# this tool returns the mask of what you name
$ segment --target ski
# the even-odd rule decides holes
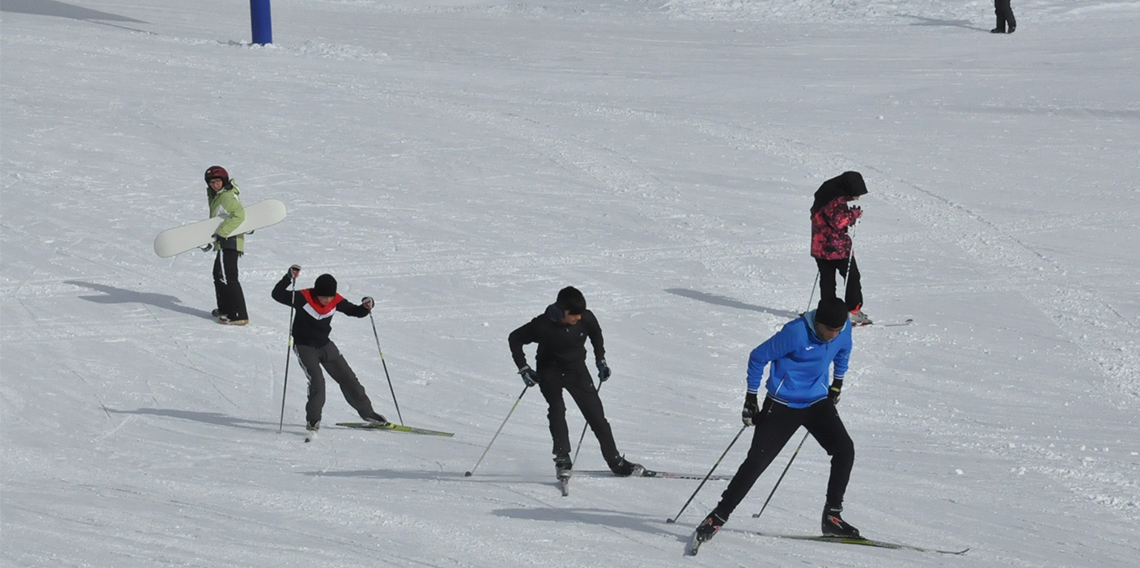
[[[391,431],[415,434],[448,437],[453,437],[454,433],[426,429],[388,423],[382,425],[378,425],[366,422],[342,422],[335,425],[339,426],[358,429]]]
[[[900,550],[909,550],[918,552],[957,555],[965,554],[969,549],[955,550],[946,550],[902,544],[859,537],[821,536],[776,534],[768,533],[755,533],[761,536],[785,539],[822,542],[863,546]]]
[[[913,318],[906,318],[908,319],[881,323],[871,322],[852,326],[855,327],[893,327],[908,326],[914,322]]]
[[[706,475],[700,474],[679,473],[651,470],[645,469],[640,476],[630,476],[637,477],[671,479],[700,480],[704,480]],[[615,477],[613,473],[607,470],[575,470],[575,475],[583,475],[593,477]],[[715,481],[725,481],[733,479],[731,475],[712,475],[707,479]]]

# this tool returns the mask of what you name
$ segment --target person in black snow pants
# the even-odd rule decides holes
[[[574,287],[566,287],[558,293],[556,302],[547,307],[545,312],[512,332],[508,338],[510,350],[519,373],[528,387],[538,385],[549,406],[548,417],[557,477],[562,478],[573,468],[570,457],[571,445],[565,414],[566,409],[562,391],[566,390],[573,398],[600,444],[603,457],[616,476],[639,476],[646,470],[641,465],[628,461],[619,453],[600,398],[587,368],[585,342],[588,337],[592,344],[599,380],[605,382],[612,374],[606,362],[602,331],[594,314],[586,308],[586,301],[582,293]],[[528,365],[522,346],[537,342],[536,371]]]
[[[994,0],[994,4],[996,17],[996,26],[990,33],[1004,33],[1013,34],[1016,28],[1016,21],[1011,6],[1011,0]]]
[[[863,298],[859,266],[853,255],[852,240],[847,230],[863,215],[859,207],[849,207],[849,203],[868,193],[863,176],[859,172],[848,171],[823,183],[815,193],[811,213],[811,254],[817,264],[821,297],[827,299],[836,297],[837,278],[836,273],[844,277],[846,285],[844,295],[853,325],[866,325],[871,323],[870,318],[862,312]]]
[[[228,172],[222,166],[211,166],[205,171],[204,178],[207,185],[207,196],[211,218],[219,218],[223,220],[215,232],[215,242],[202,248],[206,253],[212,249],[217,251],[213,271],[217,308],[210,312],[221,324],[243,326],[248,324],[248,315],[242,287],[239,281],[238,262],[244,251],[244,234],[232,234],[245,221],[245,212],[238,196],[240,192],[235,181],[230,179]]]
[[[294,264],[272,291],[272,298],[282,304],[291,306],[296,309],[292,328],[293,350],[308,379],[308,398],[306,406],[306,428],[311,431],[319,430],[325,398],[325,380],[321,366],[339,386],[346,400],[364,421],[378,425],[388,424],[386,418],[375,412],[363,386],[334,343],[329,339],[332,318],[337,311],[358,319],[368,316],[374,305],[372,297],[364,297],[359,305],[351,303],[337,293],[337,281],[330,274],[323,274],[316,279],[314,287],[292,292],[287,289],[300,273],[300,266]]]
[[[696,540],[703,542],[712,538],[720,529],[757,480],[797,430],[802,425],[832,457],[821,529],[824,536],[859,537],[858,529],[844,521],[840,515],[855,456],[854,445],[839,415],[836,407],[841,393],[852,347],[851,327],[845,302],[837,298],[821,299],[817,308],[784,325],[782,329],[751,352],[748,363],[746,396],[741,416],[745,426],[755,426],[754,436],[747,456],[723,493],[720,501],[696,529]],[[763,387],[766,392],[762,404],[758,403],[758,392]],[[766,383],[762,385],[765,368],[771,365]]]

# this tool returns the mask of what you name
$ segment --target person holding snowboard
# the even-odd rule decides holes
[[[512,357],[525,384],[529,387],[538,385],[548,404],[549,429],[553,439],[553,451],[557,478],[567,478],[572,467],[570,456],[571,446],[565,415],[564,389],[572,396],[600,444],[603,457],[616,476],[639,476],[646,470],[641,465],[628,461],[619,453],[600,398],[587,368],[585,342],[588,337],[592,344],[599,380],[603,383],[611,377],[611,371],[606,362],[603,335],[596,316],[586,308],[586,301],[582,293],[574,287],[566,287],[559,291],[556,302],[548,306],[544,313],[510,333],[508,341]],[[529,366],[522,346],[537,342],[536,371]]]
[[[748,365],[746,395],[742,415],[743,425],[756,427],[749,452],[713,510],[696,528],[695,539],[701,542],[709,540],[718,532],[761,474],[769,465],[800,426],[804,427],[832,457],[821,531],[828,536],[859,537],[859,531],[841,518],[842,505],[854,460],[854,446],[836,409],[852,346],[851,328],[845,303],[837,298],[821,299],[817,308],[784,325],[782,329],[751,352]],[[766,384],[766,395],[762,405],[758,405],[758,392],[765,368],[770,362],[771,368]]]
[[[990,33],[1004,33],[1013,34],[1016,28],[1016,21],[1011,6],[1011,0],[994,0],[994,4],[996,17],[996,26]]]
[[[862,212],[859,207],[849,207],[848,203],[868,193],[863,177],[858,172],[848,171],[823,183],[815,193],[811,213],[811,255],[817,262],[821,298],[826,299],[836,298],[836,271],[845,278],[846,289],[844,294],[852,325],[866,325],[872,322],[862,311],[863,300],[859,268],[852,252],[852,240],[847,230],[861,218]]]
[[[211,248],[217,251],[213,271],[213,275],[217,306],[211,313],[220,323],[228,325],[247,325],[248,317],[244,296],[238,273],[238,259],[243,254],[244,234],[232,235],[245,219],[245,211],[238,197],[239,189],[222,166],[211,166],[205,172],[204,176],[207,187],[207,196],[211,218],[220,217],[225,219],[215,232],[215,242],[202,248],[208,252]]]
[[[315,433],[319,428],[326,396],[322,366],[339,386],[346,400],[365,422],[381,426],[388,422],[384,416],[375,412],[363,386],[334,343],[329,339],[332,318],[337,311],[358,319],[368,316],[374,306],[374,299],[365,296],[359,305],[353,304],[337,293],[337,280],[330,274],[320,274],[312,288],[288,291],[289,283],[294,283],[301,270],[300,265],[293,265],[272,291],[272,299],[296,309],[292,327],[293,347],[298,361],[308,380],[308,398],[306,406],[306,429]]]

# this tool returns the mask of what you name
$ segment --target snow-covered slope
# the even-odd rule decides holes
[[[1138,198],[1140,119],[1136,1],[1017,1],[1018,33],[992,36],[992,7],[983,1],[560,2],[292,0],[273,2],[274,46],[251,46],[244,2],[144,0],[5,1],[0,7],[0,439],[0,565],[22,566],[591,566],[1131,566],[1140,554],[1140,413]],[[474,477],[465,478],[523,388],[507,352],[506,335],[545,307],[564,284],[581,287],[602,323],[614,377],[601,392],[620,448],[632,459],[663,470],[705,474],[738,431],[747,353],[809,304],[815,267],[808,255],[808,208],[818,183],[847,169],[863,171],[870,189],[855,238],[869,314],[885,322],[914,317],[911,327],[859,329],[841,411],[858,451],[844,516],[870,536],[971,552],[955,557],[767,539],[753,533],[814,534],[823,502],[828,457],[809,440],[762,518],[752,519],[792,452],[787,448],[719,536],[695,558],[682,558],[683,542],[726,485],[707,483],[676,524],[666,524],[699,485],[695,480],[577,478],[570,498],[557,496],[542,399],[527,393]],[[405,421],[457,433],[451,440],[326,427],[316,444],[302,444],[305,378],[285,353],[289,312],[268,294],[291,263],[303,264],[302,284],[331,271],[349,299],[376,296],[375,324]],[[214,163],[229,168],[248,203],[273,196],[289,204],[289,218],[248,238],[241,271],[252,322],[242,329],[212,323],[211,255],[154,256],[150,242],[160,230],[206,216],[202,171]],[[338,316],[332,334],[383,414],[396,417],[370,322]],[[324,423],[356,419],[333,386]],[[579,468],[603,468],[595,441],[587,438]],[[746,452],[747,435],[727,455],[719,471],[733,472]],[[570,431],[580,433],[581,416],[570,410]],[[284,432],[277,433],[284,388]]]

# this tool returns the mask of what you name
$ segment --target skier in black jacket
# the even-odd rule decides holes
[[[289,292],[288,287],[300,273],[300,266],[294,265],[272,291],[273,300],[297,308],[292,327],[293,348],[299,362],[308,379],[308,400],[306,406],[306,428],[314,432],[319,429],[325,397],[325,383],[322,366],[339,385],[346,400],[358,413],[363,420],[378,425],[387,424],[386,418],[375,412],[363,386],[335,345],[329,338],[332,317],[338,311],[352,317],[362,318],[368,316],[374,305],[372,297],[364,297],[360,305],[353,304],[337,293],[337,282],[333,276],[325,274],[318,277],[313,288]]]
[[[574,287],[566,287],[559,292],[555,303],[548,306],[545,312],[512,332],[508,338],[511,354],[527,387],[538,385],[549,406],[548,414],[556,471],[559,478],[566,477],[572,466],[570,455],[571,445],[565,415],[563,389],[570,393],[600,443],[602,454],[610,469],[618,476],[639,476],[646,470],[641,465],[627,461],[619,452],[597,391],[587,368],[585,342],[588,336],[593,347],[599,380],[604,383],[612,374],[606,362],[603,335],[595,315],[587,308],[583,294]],[[528,365],[522,346],[537,342],[536,371]]]

